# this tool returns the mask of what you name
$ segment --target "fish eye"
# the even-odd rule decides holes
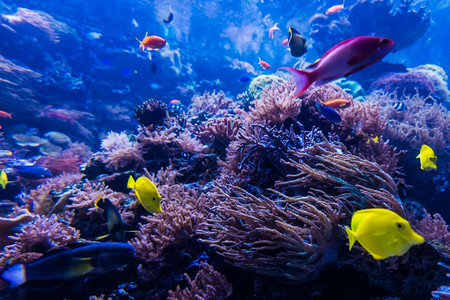
[[[155,197],[153,197],[153,201],[156,201]]]
[[[386,45],[388,43],[388,39],[381,39],[381,43],[382,45]]]
[[[404,224],[400,223],[398,223],[396,224],[398,229],[401,231],[403,231],[405,228]]]

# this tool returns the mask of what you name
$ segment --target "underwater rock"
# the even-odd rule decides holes
[[[62,148],[58,146],[57,146],[52,143],[48,141],[46,141],[40,145],[39,148],[40,153],[50,156],[58,156],[61,154]]]
[[[21,134],[16,134],[14,135],[13,136],[13,140],[14,139],[17,145],[24,147],[37,147],[44,143],[45,143],[46,140],[39,137],[38,136]]]
[[[44,134],[45,138],[46,138],[52,143],[58,145],[66,146],[72,142],[70,137],[69,137],[63,133],[55,131],[51,131]]]

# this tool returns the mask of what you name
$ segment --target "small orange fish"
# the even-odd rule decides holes
[[[331,15],[339,13],[344,7],[344,4],[339,4],[341,5],[335,5],[327,9],[325,13],[327,15]]]
[[[264,69],[270,69],[270,65],[266,62],[262,60],[261,59],[260,57],[259,60],[259,65]]]
[[[289,43],[289,39],[286,39],[282,41],[282,45],[285,46],[287,46]]]
[[[0,117],[7,118],[12,118],[12,114],[10,113],[6,113],[8,112],[2,111],[0,109]]]
[[[174,105],[182,103],[180,101],[180,100],[174,99],[170,101],[169,104]]]
[[[275,30],[280,30],[277,26],[278,23],[275,23],[269,30],[269,39],[273,40],[274,37],[273,34]]]
[[[154,35],[150,36],[146,35],[148,34],[147,32],[143,40],[141,42],[140,40],[136,38],[136,40],[138,40],[140,44],[139,49],[140,51],[149,50],[159,50],[165,46],[166,45],[166,41],[162,38]]]
[[[337,99],[332,99],[328,100],[325,102],[321,102],[322,104],[332,108],[335,109],[339,108],[343,108],[347,107],[351,105],[351,103],[350,101],[343,98],[335,98]]]

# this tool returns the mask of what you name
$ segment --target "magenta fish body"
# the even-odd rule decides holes
[[[336,45],[325,53],[320,59],[310,66],[304,71],[289,67],[285,67],[279,68],[288,70],[296,82],[296,97],[300,96],[306,89],[314,83],[317,85],[325,84],[343,76],[348,76],[382,59],[394,46],[394,42],[390,39],[381,37],[364,36],[360,36],[345,40]]]

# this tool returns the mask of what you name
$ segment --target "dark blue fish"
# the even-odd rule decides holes
[[[250,77],[246,76],[241,76],[243,77],[239,78],[239,81],[243,82],[247,82],[250,81]]]
[[[398,111],[404,111],[408,108],[407,107],[404,103],[400,102],[396,102],[392,104],[395,110],[396,109]]]
[[[323,105],[319,103],[318,106],[320,113],[326,118],[330,121],[334,123],[339,123],[341,122],[341,118],[338,112],[334,109],[325,105]]]
[[[305,39],[298,31],[291,27],[289,27],[289,35],[288,40],[290,51],[292,56],[296,57],[300,57],[306,53],[307,51],[307,42]]]
[[[42,166],[35,165],[33,166],[23,166],[15,168],[18,177],[21,177],[27,179],[32,179],[34,180],[48,178],[52,177],[52,175],[48,169]]]
[[[102,239],[102,238],[110,236],[113,240],[118,241],[124,241],[125,239],[126,227],[124,222],[120,214],[115,206],[111,202],[109,199],[100,197],[95,201],[94,205],[99,208],[103,208],[103,215],[107,221],[108,225],[109,234],[96,239]]]
[[[163,20],[164,23],[167,24],[171,23],[173,20],[173,16],[174,18],[173,12],[170,6],[169,8],[170,12],[168,17],[164,19]]]
[[[66,249],[66,248],[50,250],[44,257],[30,264],[16,264],[8,268],[1,273],[1,278],[8,281],[13,288],[31,281],[46,281],[64,279],[68,280],[88,274],[93,273],[105,273],[114,270],[127,264],[132,261],[135,255],[135,249],[130,244],[124,243],[107,242],[103,243],[91,243],[67,245],[75,249]]]

